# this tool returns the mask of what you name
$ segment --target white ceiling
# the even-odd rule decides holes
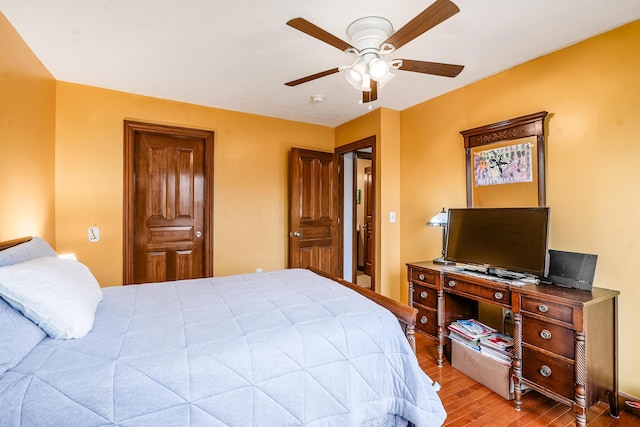
[[[261,0],[0,0],[0,9],[37,56],[57,80],[237,111],[334,127],[366,113],[368,106],[358,104],[361,94],[349,85],[342,74],[336,74],[294,87],[284,86],[285,82],[350,63],[353,57],[286,25],[290,18],[301,17],[348,42],[345,29],[355,19],[365,16],[381,16],[390,20],[396,31],[430,5],[433,0]],[[372,106],[401,110],[535,58],[640,18],[640,0],[453,0],[462,11],[395,51],[390,57],[466,65],[461,74],[454,79],[402,71],[379,92],[379,98]],[[320,103],[311,102],[312,95],[323,95],[326,99]]]

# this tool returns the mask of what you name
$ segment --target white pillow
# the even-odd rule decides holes
[[[15,264],[39,257],[50,256],[56,257],[58,255],[49,244],[41,238],[34,236],[31,240],[9,248],[4,250],[0,251],[0,267]]]
[[[103,298],[102,291],[97,281],[86,266],[75,260],[52,257],[41,257],[4,267],[0,267],[0,295],[12,306],[43,329],[51,338],[71,339],[85,336],[92,328],[97,305]]]

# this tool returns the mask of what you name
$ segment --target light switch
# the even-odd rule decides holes
[[[396,213],[395,211],[391,211],[389,215],[389,219],[390,223],[395,223],[396,221]]]
[[[88,240],[91,242],[98,242],[100,239],[100,231],[98,226],[92,226],[88,228]]]

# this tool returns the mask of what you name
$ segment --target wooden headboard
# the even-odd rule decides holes
[[[26,237],[22,237],[17,239],[1,242],[0,243],[0,251],[17,245],[23,243],[30,241],[32,238],[32,236],[28,236]]]

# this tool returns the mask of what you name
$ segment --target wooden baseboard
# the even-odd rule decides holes
[[[629,401],[640,403],[640,398],[636,397],[620,392],[619,395],[619,402],[620,409],[630,413],[640,418],[640,409],[633,408],[624,402]]]

